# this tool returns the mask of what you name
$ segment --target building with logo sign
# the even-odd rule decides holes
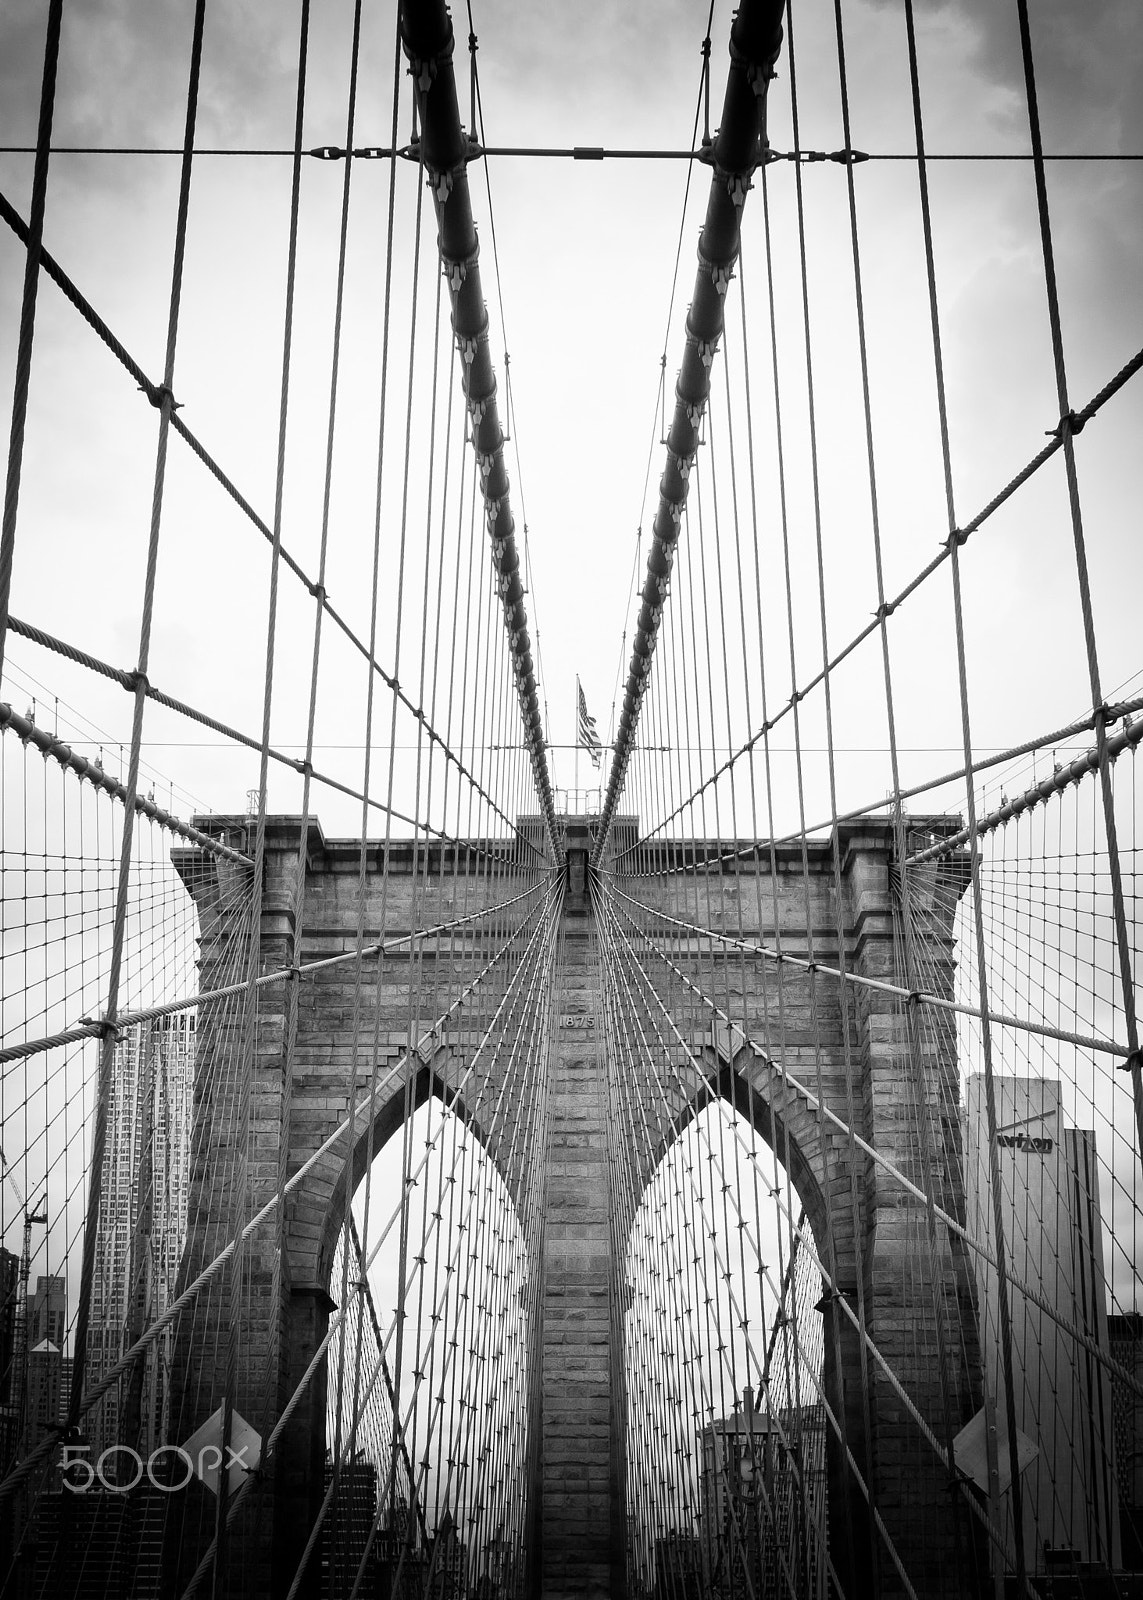
[[[1110,1376],[1086,1344],[1060,1324],[1068,1324],[1103,1351],[1108,1351],[1107,1298],[1094,1132],[1065,1126],[1058,1081],[995,1075],[994,1082],[1001,1215],[1008,1266],[1015,1423],[1036,1454],[1020,1476],[1024,1542],[1029,1573],[1120,1567],[1121,1549]],[[964,1104],[965,1130],[966,1221],[969,1233],[995,1254],[996,1233],[989,1164],[984,1077],[968,1077]],[[1005,1456],[1007,1435],[998,1271],[976,1252],[970,1252],[974,1264],[984,1378]],[[997,1510],[1007,1533],[1011,1571],[1014,1563],[1013,1495],[1006,1489]],[[1020,1289],[1023,1284],[1043,1301],[1041,1306]]]

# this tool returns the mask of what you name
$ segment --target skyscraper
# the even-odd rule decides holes
[[[1118,1489],[1123,1565],[1129,1571],[1143,1570],[1143,1397],[1119,1377],[1113,1376],[1112,1381]],[[1113,1359],[1138,1382],[1143,1378],[1143,1313],[1133,1312],[1108,1316],[1109,1345]]]
[[[7,1249],[0,1249],[0,1470],[6,1469],[14,1457],[19,1437],[21,1396],[23,1381],[24,1321],[25,1308],[20,1305],[21,1292],[20,1257]]]
[[[0,1249],[0,1408],[12,1407],[17,1386],[16,1364],[17,1360],[18,1301],[20,1282],[20,1258],[8,1249]]]
[[[1014,1286],[1009,1291],[1015,1422],[1037,1453],[1019,1478],[1025,1547],[1029,1572],[1073,1565],[1120,1566],[1120,1534],[1114,1459],[1111,1383],[1106,1371],[1084,1346]],[[998,1076],[994,1078],[1001,1213],[1009,1271],[1101,1349],[1108,1350],[1106,1287],[1094,1133],[1064,1126],[1058,1081]],[[995,1253],[996,1234],[990,1181],[984,1078],[976,1075],[967,1080],[965,1106],[966,1219],[969,1232]],[[984,1379],[1002,1437],[1007,1438],[997,1270],[974,1253]],[[1011,1554],[1014,1548],[1011,1492],[1005,1492],[1000,1510]]]
[[[62,1357],[59,1347],[46,1338],[30,1349],[28,1356],[28,1404],[27,1449],[33,1452],[60,1420]]]
[[[67,1296],[66,1279],[55,1276],[38,1276],[33,1294],[29,1297],[28,1316],[28,1333],[29,1345],[34,1348],[46,1339],[63,1352],[67,1334]]]
[[[137,1026],[123,1035],[116,1047],[108,1112],[108,1132],[102,1170],[101,1200],[87,1350],[89,1384],[109,1372],[149,1324],[166,1309],[172,1299],[187,1226],[191,1098],[194,1064],[194,1016],[174,1015]],[[146,1456],[167,1438],[169,1403],[169,1373],[173,1330],[168,1330],[149,1346],[136,1371],[111,1388],[86,1421],[94,1460],[111,1445],[125,1442]]]

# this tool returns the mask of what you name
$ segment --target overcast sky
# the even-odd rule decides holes
[[[498,248],[494,262],[483,167],[471,169],[497,369],[511,352],[513,503],[534,569],[529,600],[553,742],[570,741],[575,673],[604,732],[612,714],[638,534],[653,517],[660,357],[673,387],[708,175],[696,167],[684,220],[685,162],[578,163],[501,158],[489,163]],[[51,284],[42,286],[12,610],[123,667],[134,666],[156,416]],[[1016,161],[933,164],[932,189],[958,512],[965,521],[1037,450],[1057,417],[1030,163]],[[473,8],[488,142],[687,148],[697,99],[705,3],[511,7],[482,0]],[[267,520],[272,509],[289,182],[288,158],[203,156],[195,166],[176,390],[186,420]],[[1058,459],[963,554],[976,741],[1000,748],[1086,710],[1087,690],[1062,469]],[[870,161],[856,169],[886,581],[890,594],[923,566],[946,532],[914,164]],[[171,451],[152,677],[162,687],[253,733],[259,730],[268,566],[266,548],[177,439]],[[176,199],[177,157],[59,155],[51,167],[46,242],[147,372],[160,375]],[[831,641],[843,643],[875,606],[843,169],[824,163],[804,169]],[[1143,341],[1137,266],[1143,217],[1137,163],[1053,163],[1050,188],[1072,401],[1082,405]],[[191,6],[66,5],[56,124],[57,143],[178,145],[182,136]],[[367,629],[388,164],[354,167],[329,589],[347,617]],[[1037,0],[1032,9],[1046,149],[1109,156],[1143,151],[1138,11],[1126,1],[1082,7]],[[928,149],[936,153],[1026,153],[1028,138],[1014,6],[961,2],[917,7]],[[284,536],[306,568],[315,569],[342,164],[306,163]],[[1136,672],[1140,391],[1129,386],[1077,442],[1104,680],[1109,692]],[[199,145],[284,148],[291,144],[297,43],[294,7],[208,6]],[[949,768],[959,738],[946,571],[894,619],[892,637],[907,781]],[[770,169],[795,569],[806,668],[818,664],[791,164]],[[901,6],[846,4],[845,33],[855,147],[877,156],[914,149]],[[257,757],[202,746],[199,730],[150,710],[151,763],[212,809],[242,808]],[[758,189],[747,204],[744,245],[765,565],[777,560],[761,207]],[[832,7],[813,3],[794,13],[803,148],[835,150],[842,142]],[[32,142],[42,53],[43,5],[5,7],[0,71],[1,143]],[[305,143],[343,144],[351,7],[329,3],[315,11]],[[302,743],[313,602],[286,579],[274,723],[280,745]],[[366,8],[355,143],[388,143],[394,18],[390,8]],[[16,640],[10,657],[121,740],[128,699]],[[319,704],[318,742],[361,743],[363,672],[329,637]],[[839,746],[884,747],[879,651],[873,643],[839,684]],[[402,406],[417,169],[398,165],[392,387]],[[0,238],[0,342],[14,350],[22,249]],[[888,786],[883,757],[842,759],[843,801],[870,800]],[[791,148],[788,42],[770,96],[771,143]],[[730,6],[717,4],[712,29],[712,117],[716,122],[726,73]],[[31,159],[0,156],[3,192],[26,214]],[[353,805],[319,792],[315,806],[333,832],[357,831]],[[427,449],[422,407],[414,426],[413,501]],[[783,641],[770,655],[775,695],[788,693]],[[431,219],[426,218],[422,305],[433,291]],[[276,778],[271,804],[295,810],[297,787]],[[466,108],[466,19],[459,19],[458,76]],[[418,357],[418,397],[427,385],[428,321]],[[683,245],[670,329],[666,326],[679,230]],[[350,777],[361,759],[343,751],[326,764]],[[555,752],[556,782],[570,782],[571,751]],[[402,76],[401,141],[408,133],[407,80]]]

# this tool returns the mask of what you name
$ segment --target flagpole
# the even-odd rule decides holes
[[[579,736],[579,707],[581,690],[579,678],[576,674],[576,695],[574,720],[575,738],[574,772],[575,794],[575,804],[578,809],[578,770],[580,741]]]

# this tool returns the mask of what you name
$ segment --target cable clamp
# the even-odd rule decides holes
[[[451,292],[458,293],[464,282],[469,270],[476,265],[479,259],[479,246],[464,258],[441,257],[442,264]]]
[[[127,687],[136,691],[141,687],[145,695],[149,693],[151,686],[148,674],[138,669],[125,674],[125,682]]]
[[[333,145],[326,145],[310,149],[307,154],[314,158],[325,161],[333,161],[342,159],[346,156],[347,152],[344,148]]]
[[[1073,410],[1070,410],[1061,417],[1060,421],[1055,429],[1047,431],[1047,436],[1062,440],[1068,433],[1073,437],[1081,433],[1088,418],[1077,415]]]
[[[711,261],[702,251],[701,233],[696,254],[701,268],[711,279],[713,286],[720,297],[725,296],[733,275],[732,265]]]
[[[874,614],[879,621],[883,621],[894,614],[897,607],[897,601],[886,601],[879,606]]]
[[[944,542],[946,548],[950,550],[956,547],[963,546],[966,542],[968,537],[968,533],[958,528],[952,530],[947,538]]]
[[[1137,1048],[1118,1064],[1118,1070],[1125,1071],[1132,1071],[1143,1070],[1143,1049]]]
[[[95,1029],[98,1037],[102,1040],[111,1039],[117,1041],[121,1036],[122,1030],[117,1024],[107,1019],[100,1019],[82,1016],[79,1020],[81,1026],[86,1026]]]
[[[773,60],[760,62],[751,58],[738,48],[732,36],[728,50],[732,65],[744,71],[748,82],[756,95],[761,98],[765,95],[767,84],[777,76]],[[709,59],[709,51],[704,49],[704,58]]]
[[[319,582],[312,582],[308,585],[310,594],[324,606],[328,598],[328,592],[326,586]]]
[[[709,370],[714,363],[714,359],[720,342],[715,339],[695,339],[695,348],[698,352],[698,356],[703,364]]]
[[[171,387],[165,383],[158,384],[144,384],[139,386],[140,391],[145,393],[151,405],[157,409],[162,409],[164,403],[168,401],[172,412],[182,409],[181,405],[175,399]]]
[[[686,455],[673,451],[668,447],[668,456],[675,466],[680,478],[684,484],[688,484],[695,457],[694,451]]]

